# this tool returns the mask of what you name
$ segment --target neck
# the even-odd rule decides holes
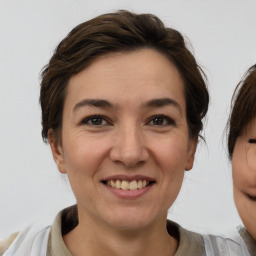
[[[86,255],[91,256],[97,255],[108,256],[145,256],[143,255],[151,256],[155,255],[164,256],[173,256],[178,246],[178,241],[169,235],[166,228],[166,216],[147,227],[135,230],[118,230],[103,223],[99,223],[87,216],[87,218],[79,218],[79,223],[77,227],[64,236],[64,241],[73,256],[82,256],[86,251]]]

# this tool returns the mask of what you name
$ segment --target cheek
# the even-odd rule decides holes
[[[174,140],[170,139],[166,139],[162,141],[157,143],[158,147],[154,146],[154,153],[153,158],[157,163],[157,167],[160,167],[159,171],[160,183],[160,195],[158,195],[158,202],[163,209],[169,209],[173,203],[176,199],[180,191],[184,176],[186,160],[187,160],[187,143],[182,139],[176,139]]]
[[[75,138],[65,145],[65,164],[69,181],[73,191],[78,202],[82,198],[87,198],[88,202],[93,202],[93,196],[89,191],[94,191],[95,187],[95,183],[97,183],[99,178],[99,170],[102,163],[107,150],[104,145],[103,141],[99,141],[95,140],[79,138]]]
[[[248,172],[247,157],[246,152],[244,147],[240,148],[241,147],[236,147],[233,154],[232,161],[232,166],[233,180],[234,186],[241,189],[246,186],[246,184],[248,181]]]
[[[252,187],[256,187],[256,152],[255,148],[251,148],[246,151],[247,152],[243,152],[238,156],[239,155],[235,155],[233,156],[232,165],[233,175],[234,185],[241,188],[242,189],[248,189]]]
[[[169,141],[167,140],[162,143],[161,144],[158,149],[158,152],[159,158],[163,160],[161,162],[166,164],[169,166],[185,166],[186,161],[187,157],[187,141],[186,141],[181,138],[179,138],[172,140],[170,139]]]
[[[240,216],[245,226],[252,236],[256,238],[256,206],[255,202],[251,201],[246,194],[256,195],[256,162],[255,147],[244,150],[239,153],[241,154],[234,154],[232,161],[233,176],[234,184],[234,197],[236,206]]]
[[[107,151],[107,143],[104,143],[104,140],[97,140],[90,138],[84,138],[77,136],[79,137],[74,137],[70,140],[64,146],[65,152],[64,150],[64,155],[66,167],[68,174],[77,175],[77,176],[84,175],[93,175],[97,169],[105,155]]]
[[[182,138],[177,138],[173,140],[171,139],[167,139],[163,141],[160,143],[158,148],[156,148],[155,152],[157,161],[159,166],[161,166],[162,174],[164,178],[164,182],[170,187],[170,186],[171,185],[166,183],[171,183],[176,187],[180,187],[183,180],[184,172],[187,159],[187,141]]]
[[[232,161],[232,166],[233,182],[235,187],[240,187],[240,184],[244,182],[245,179],[246,181],[246,178],[244,174],[244,166],[240,163],[242,162],[236,161]]]
[[[248,166],[252,171],[255,175],[256,177],[256,146],[252,147],[248,150],[247,155],[247,160]]]

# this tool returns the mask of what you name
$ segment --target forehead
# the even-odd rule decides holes
[[[90,66],[71,78],[67,90],[67,100],[79,101],[85,97],[98,98],[110,98],[115,101],[116,100],[128,103],[137,100],[149,99],[153,97],[158,98],[166,96],[179,100],[181,105],[185,103],[183,81],[178,70],[167,57],[155,50],[149,49],[141,49],[134,51],[113,53],[98,57],[97,59],[92,62]]]

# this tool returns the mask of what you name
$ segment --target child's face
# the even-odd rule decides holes
[[[245,130],[242,135],[238,137],[236,141],[232,158],[233,181],[234,187],[234,197],[237,209],[242,220],[245,226],[256,241],[256,117]]]

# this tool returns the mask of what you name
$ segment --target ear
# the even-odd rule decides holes
[[[57,166],[59,171],[64,174],[65,173],[66,173],[64,157],[62,145],[58,142],[54,133],[52,129],[51,128],[48,132],[48,141],[50,145],[53,157],[54,160]]]
[[[188,155],[187,162],[185,166],[185,170],[188,171],[192,169],[194,161],[194,158],[196,151],[198,140],[198,139],[196,136],[195,138],[191,138],[189,139],[188,148]]]

